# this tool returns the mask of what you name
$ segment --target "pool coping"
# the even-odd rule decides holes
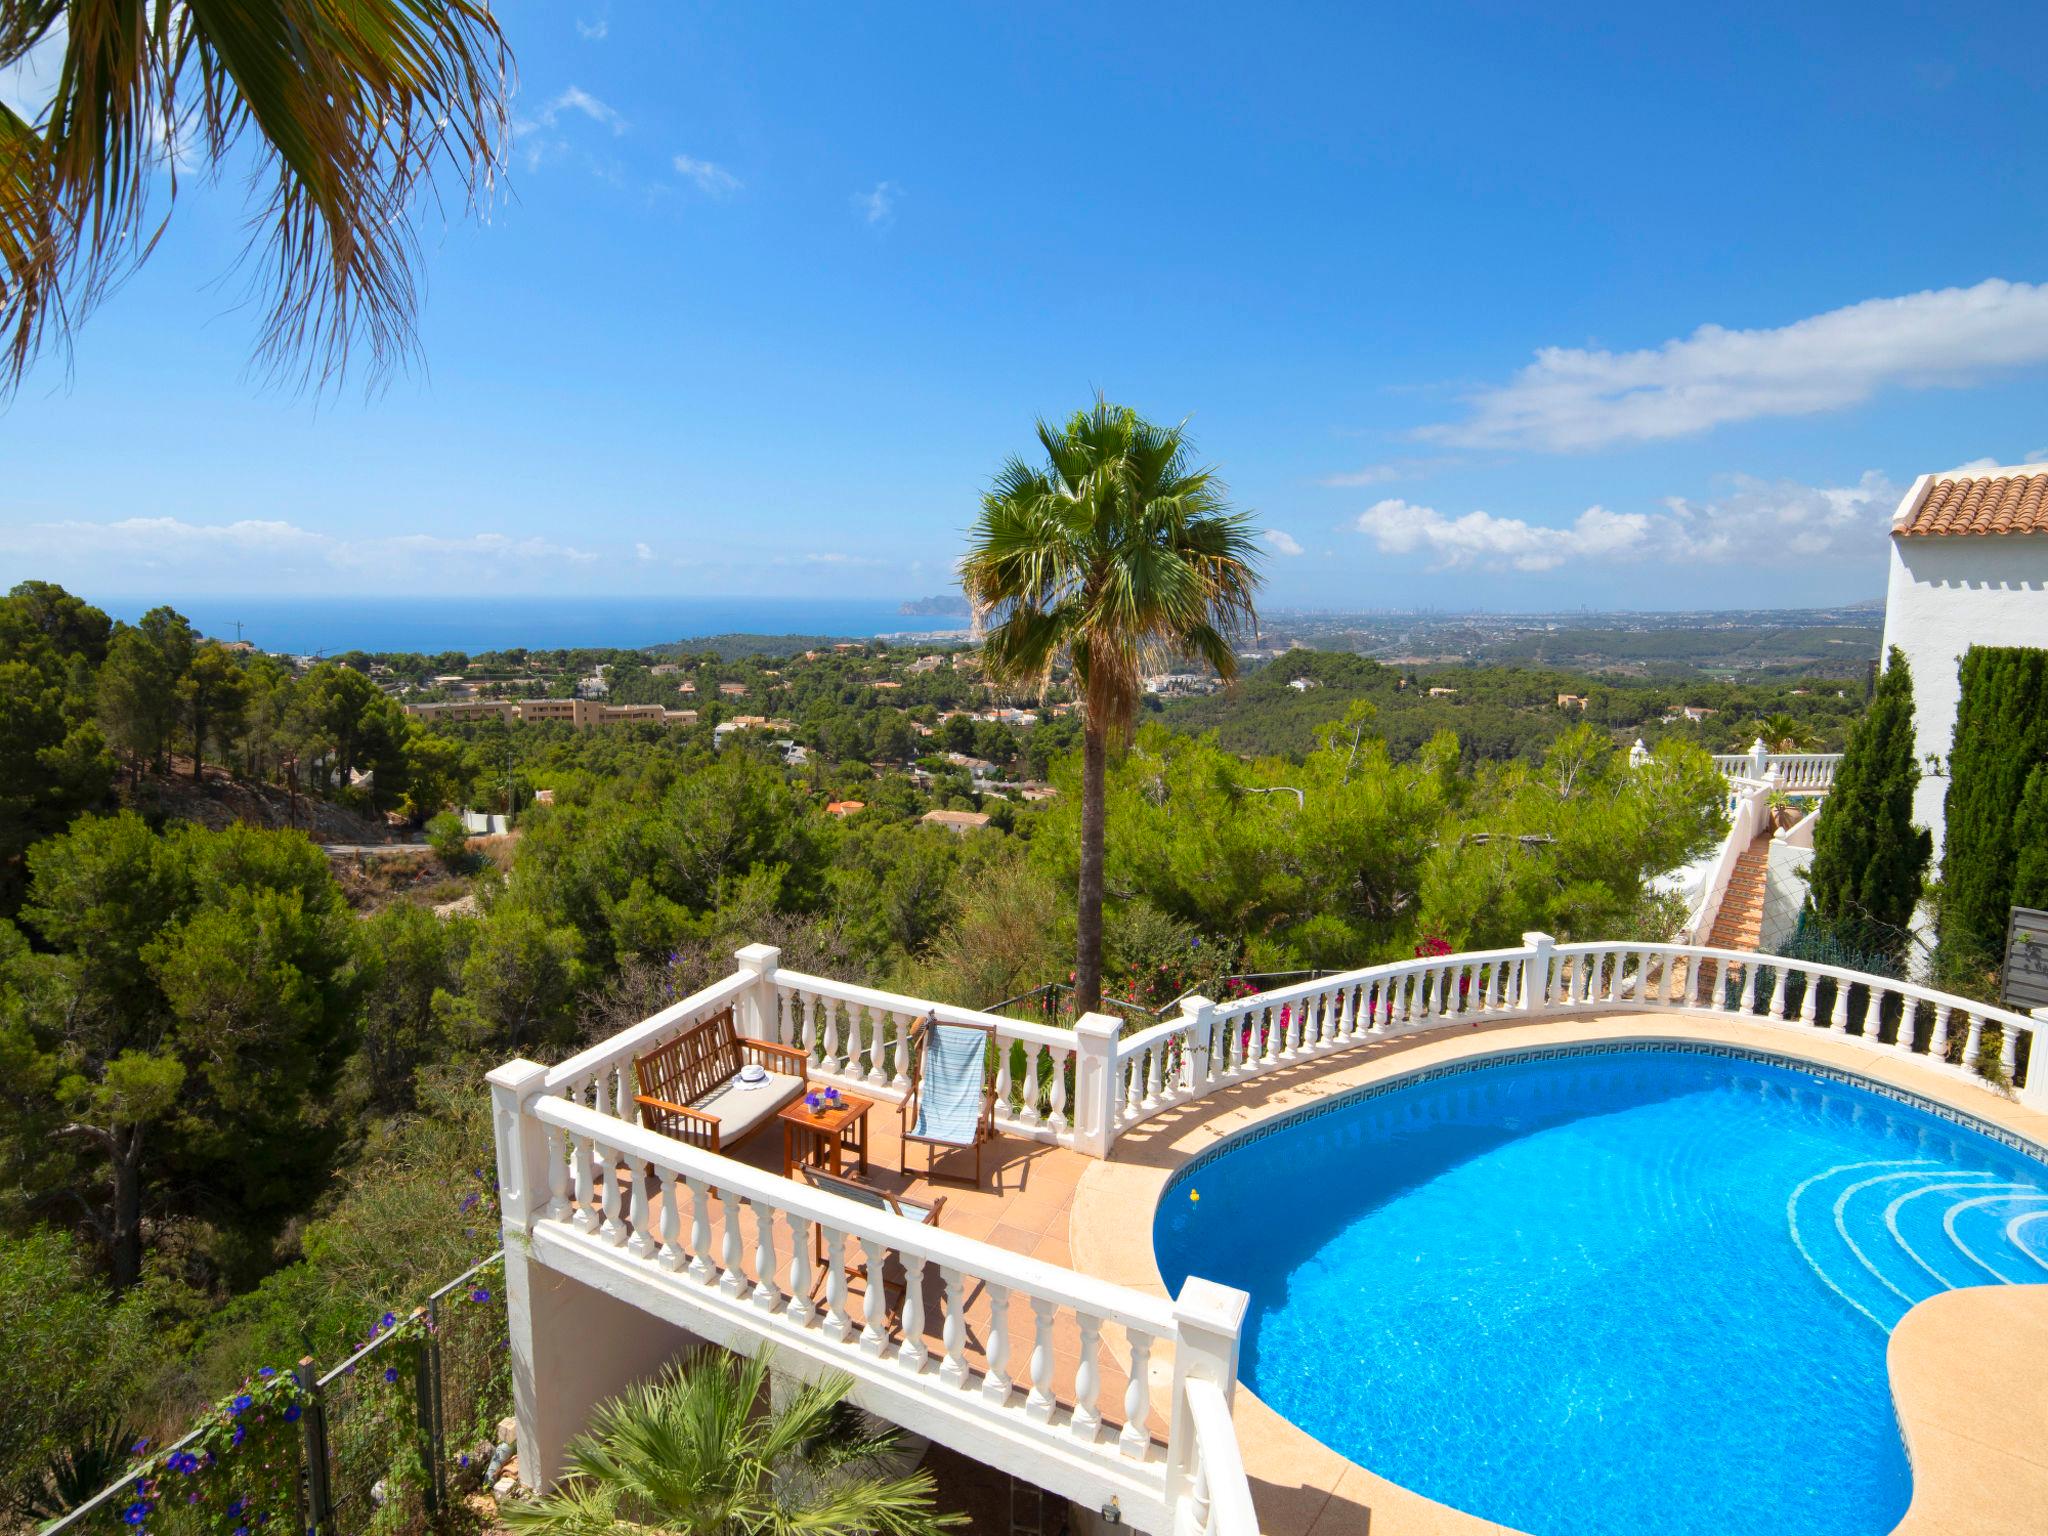
[[[1123,1134],[1110,1158],[1084,1170],[1068,1223],[1074,1268],[1160,1296],[1167,1295],[1153,1252],[1153,1223],[1159,1201],[1176,1176],[1242,1133],[1327,1111],[1358,1089],[1384,1090],[1444,1068],[1463,1072],[1489,1060],[1588,1045],[1722,1047],[1833,1076],[1960,1123],[2036,1157],[2048,1158],[2048,1116],[1960,1076],[1829,1030],[1681,1013],[1589,1012],[1565,1017],[1481,1019],[1372,1038],[1283,1066],[1158,1114]],[[1916,1321],[1936,1300],[2016,1292],[2042,1315],[2039,1332],[2016,1328],[2016,1348],[2000,1333],[1997,1365],[2025,1379],[2048,1383],[2048,1285],[1965,1288],[1920,1304],[1894,1332],[1887,1363],[1914,1478],[1914,1500],[1894,1536],[2039,1531],[2038,1513],[2048,1502],[2048,1451],[2038,1443],[2037,1419],[2005,1412],[2012,1393],[1971,1394],[1973,1439],[1943,1427],[1958,1421],[1941,1365],[1964,1340],[1982,1345],[1984,1307],[1952,1302],[1930,1324]],[[1347,1459],[1265,1404],[1240,1382],[1233,1413],[1263,1526],[1305,1536],[1472,1536],[1521,1533],[1436,1502]],[[2000,1459],[2000,1474],[1987,1479],[1980,1464],[1985,1455]]]

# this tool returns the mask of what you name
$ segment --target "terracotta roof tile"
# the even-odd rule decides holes
[[[1918,503],[1894,530],[1896,537],[2048,533],[2048,472],[1994,474],[1974,477],[1937,477],[1931,480]]]

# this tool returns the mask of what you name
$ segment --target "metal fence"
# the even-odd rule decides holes
[[[374,1528],[379,1536],[410,1536],[435,1530],[455,1499],[482,1488],[491,1463],[496,1423],[511,1411],[510,1366],[500,1268],[502,1250],[441,1286],[408,1318],[425,1323],[423,1333],[393,1320],[360,1349],[322,1374],[309,1356],[293,1371],[302,1393],[295,1444],[301,1523],[310,1536],[357,1536]],[[41,1530],[44,1536],[136,1536],[138,1473],[134,1470]],[[163,1499],[147,1519],[148,1532],[177,1536],[213,1528],[215,1521]],[[154,1457],[159,1464],[196,1447],[204,1430],[195,1430]]]

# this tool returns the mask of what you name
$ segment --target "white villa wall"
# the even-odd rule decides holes
[[[585,1431],[593,1408],[632,1385],[656,1377],[668,1363],[703,1342],[698,1336],[649,1311],[535,1261],[508,1232],[505,1259],[515,1403],[520,1430],[517,1448],[520,1480],[528,1489],[548,1490],[564,1470],[564,1452],[569,1442]]]
[[[1911,668],[1916,707],[1916,746],[1924,772],[1915,797],[1914,820],[1932,830],[1937,861],[1942,847],[1944,802],[1948,787],[1947,769],[1960,693],[1958,663],[1970,644],[2048,647],[2048,535],[1976,535],[1892,537],[1883,654],[1897,644]]]

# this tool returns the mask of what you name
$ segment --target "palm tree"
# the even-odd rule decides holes
[[[748,1360],[708,1348],[691,1354],[654,1382],[637,1386],[595,1411],[592,1430],[569,1446],[567,1474],[553,1491],[530,1503],[506,1503],[499,1512],[511,1530],[545,1536],[758,1536],[852,1536],[856,1533],[921,1536],[963,1524],[965,1518],[932,1511],[933,1477],[921,1470],[898,1475],[885,1469],[896,1442],[894,1431],[873,1432],[845,1400],[853,1384],[842,1375],[799,1387],[783,1407],[763,1409],[769,1376],[769,1353]]]
[[[1811,725],[1781,711],[1759,721],[1756,727],[1757,738],[1762,740],[1769,751],[1780,753],[1809,752],[1819,741],[1819,735]]]
[[[274,373],[302,367],[302,378],[338,378],[351,345],[367,346],[376,374],[413,356],[418,246],[410,221],[416,195],[432,190],[437,171],[453,170],[473,210],[492,184],[505,140],[509,56],[487,0],[249,0],[237,5],[99,0],[0,0],[0,71],[19,64],[50,84],[48,101],[26,117],[0,102],[0,394],[13,389],[47,340],[62,340],[111,285],[150,254],[169,214],[155,207],[160,188],[174,202],[182,177],[231,170],[264,190],[249,241],[266,313],[256,353]]]
[[[1083,798],[1077,920],[1076,1011],[1100,1004],[1105,770],[1109,745],[1129,739],[1147,658],[1164,653],[1198,657],[1229,683],[1237,672],[1231,636],[1256,624],[1257,553],[1249,516],[1233,510],[1212,471],[1194,466],[1183,428],[1161,429],[1129,409],[1100,401],[1059,428],[1039,421],[1040,465],[1014,457],[1001,467],[983,500],[961,573],[966,594],[987,629],[981,656],[991,681],[1044,686],[1061,660],[1070,661],[1084,712]]]

